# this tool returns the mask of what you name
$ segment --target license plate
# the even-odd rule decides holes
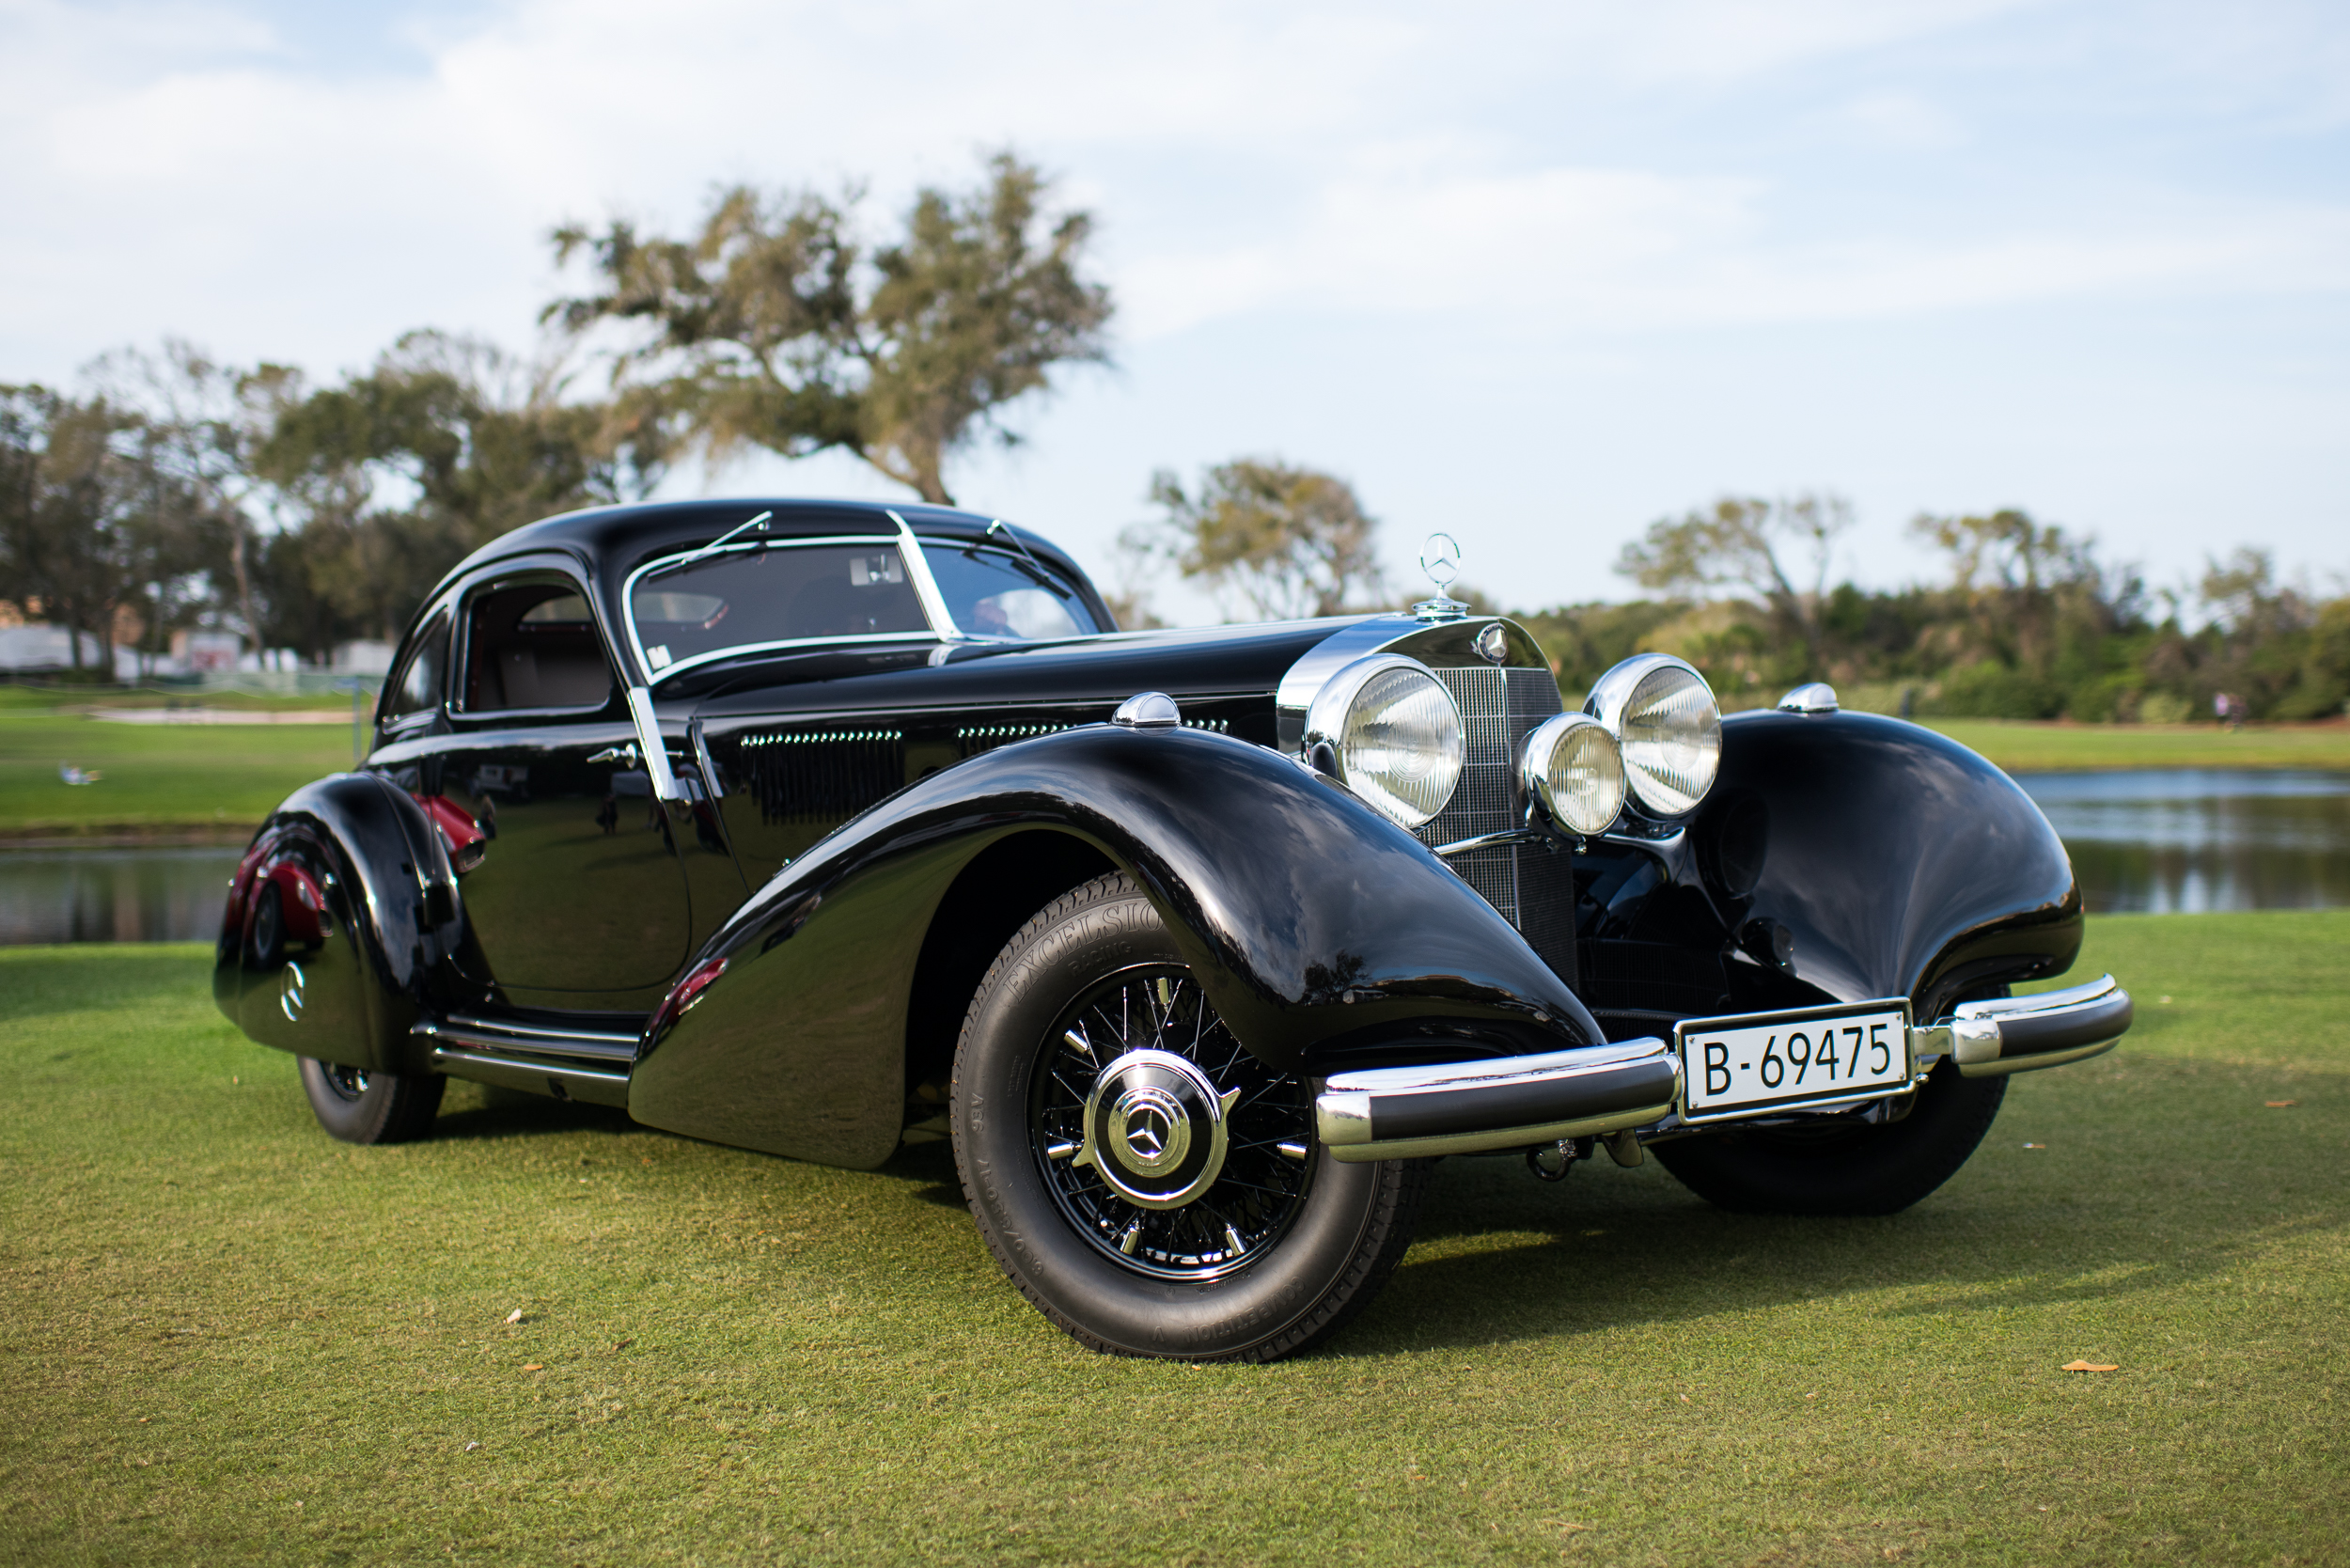
[[[1684,1064],[1684,1120],[1694,1122],[1872,1096],[1905,1087],[1910,1077],[1907,1001],[1896,998],[1854,1005],[1681,1021],[1674,1031]]]

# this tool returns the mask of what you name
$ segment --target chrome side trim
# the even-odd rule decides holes
[[[631,1060],[635,1056],[640,1037],[634,1033],[524,1027],[458,1015],[440,1020],[426,1020],[414,1026],[412,1033],[435,1039],[531,1054],[570,1056]]]
[[[520,1060],[490,1052],[446,1045],[435,1047],[431,1057],[434,1069],[453,1077],[599,1105],[625,1106],[630,1077],[626,1073],[577,1065]]]

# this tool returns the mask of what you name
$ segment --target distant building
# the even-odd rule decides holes
[[[55,673],[70,670],[74,666],[72,635],[67,628],[42,624],[0,627],[0,672],[15,674]],[[101,651],[98,639],[87,632],[80,635],[82,668],[94,669],[100,666]]]
[[[234,633],[182,631],[173,634],[171,653],[180,669],[193,673],[227,672],[234,669],[243,648],[243,639]]]

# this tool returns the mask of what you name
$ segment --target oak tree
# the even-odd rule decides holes
[[[541,317],[576,340],[606,327],[619,339],[612,368],[615,390],[646,399],[671,429],[715,463],[752,447],[795,458],[832,447],[849,451],[932,503],[952,504],[945,475],[951,459],[985,435],[1010,446],[1022,439],[1004,420],[1011,405],[1049,389],[1058,368],[1107,360],[1108,290],[1082,274],[1093,221],[1087,212],[1051,210],[1049,182],[1036,167],[1005,151],[988,159],[981,182],[971,191],[920,190],[897,238],[869,250],[854,222],[862,193],[853,188],[835,200],[813,191],[763,193],[745,184],[720,191],[690,238],[665,238],[618,219],[598,229],[568,224],[552,236],[558,265],[584,259],[595,288],[548,305]]]

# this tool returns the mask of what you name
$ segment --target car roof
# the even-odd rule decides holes
[[[616,591],[619,579],[639,563],[718,538],[766,510],[774,515],[763,531],[764,538],[816,537],[842,533],[895,536],[899,532],[893,511],[923,536],[979,540],[996,520],[988,515],[932,504],[794,497],[745,496],[609,506],[570,512],[515,528],[476,550],[447,574],[433,598],[462,576],[500,560],[554,550],[579,559],[590,580]],[[1016,528],[1018,541],[1051,565],[1071,574],[1099,609],[1097,589],[1073,557],[1039,534],[1022,525]]]

